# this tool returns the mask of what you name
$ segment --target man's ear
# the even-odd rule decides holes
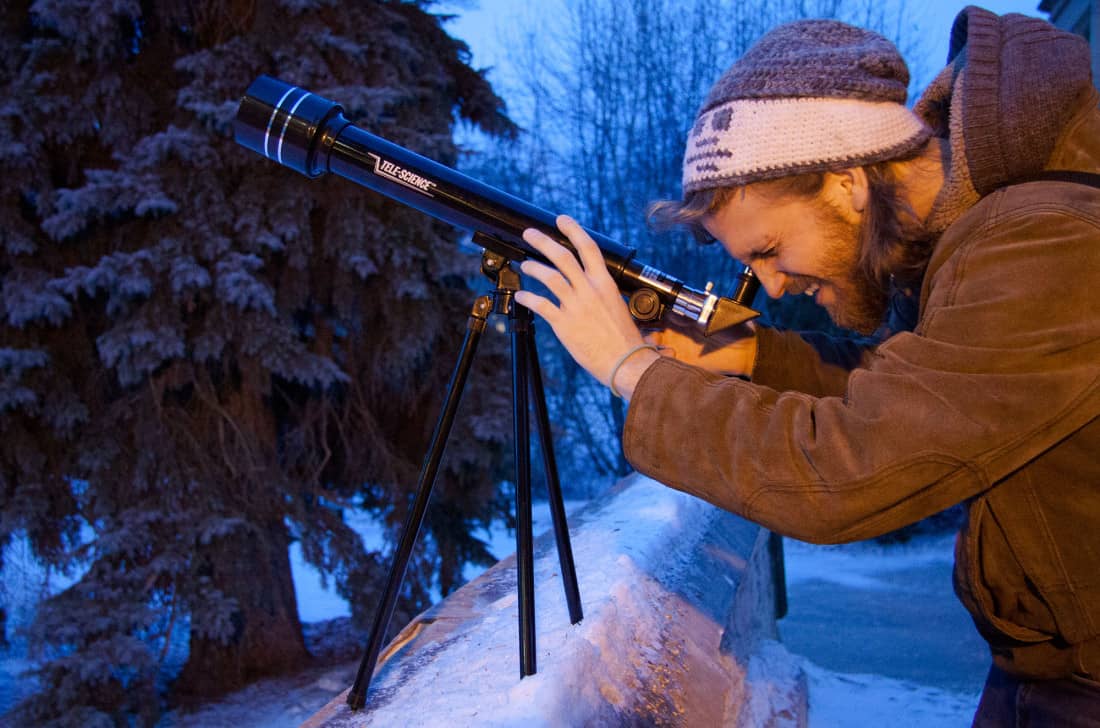
[[[855,213],[857,217],[865,211],[869,202],[869,181],[865,170],[861,167],[855,167],[826,173],[826,187],[832,203],[840,210]]]

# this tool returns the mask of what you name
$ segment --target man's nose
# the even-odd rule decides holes
[[[787,281],[787,277],[784,273],[777,271],[774,267],[766,265],[752,267],[753,271],[763,286],[768,296],[774,299],[778,299],[783,295]]]

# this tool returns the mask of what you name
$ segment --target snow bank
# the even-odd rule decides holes
[[[507,558],[411,622],[388,648],[372,682],[366,709],[352,713],[342,693],[304,725],[312,727],[463,725],[492,726],[625,725],[806,725],[806,678],[798,662],[775,641],[774,596],[765,530],[732,515],[639,476],[632,476],[606,496],[570,516],[572,542],[585,618],[577,626],[569,623],[552,532],[535,541],[535,577],[538,674],[519,679],[515,557]]]

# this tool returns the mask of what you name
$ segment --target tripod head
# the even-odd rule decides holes
[[[522,239],[524,229],[537,228],[573,251],[573,246],[556,228],[554,215],[542,209],[352,125],[338,104],[273,78],[262,75],[252,83],[241,102],[234,123],[236,142],[312,179],[331,172],[455,226],[475,232],[474,242],[514,262],[528,258],[548,262]],[[742,323],[759,315],[749,307],[760,284],[746,266],[731,297],[713,295],[710,284],[703,292],[689,287],[674,277],[634,259],[636,251],[594,231],[588,230],[603,254],[609,272],[629,302],[630,311],[637,321],[652,322],[669,312],[690,319],[707,335]]]

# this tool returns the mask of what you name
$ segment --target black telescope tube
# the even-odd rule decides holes
[[[352,125],[338,104],[268,76],[261,76],[252,83],[241,102],[234,123],[236,142],[312,179],[331,172],[455,226],[479,233],[475,242],[512,260],[532,259],[549,262],[521,238],[525,228],[537,228],[573,251],[573,246],[557,229],[554,214]],[[749,307],[758,284],[749,271],[750,286],[741,285],[738,299],[721,299],[707,291],[692,290],[677,279],[634,259],[635,251],[597,232],[586,229],[600,248],[609,271],[622,292],[631,296],[631,311],[638,320],[655,320],[668,309],[693,319],[707,333],[752,319],[758,314]]]

